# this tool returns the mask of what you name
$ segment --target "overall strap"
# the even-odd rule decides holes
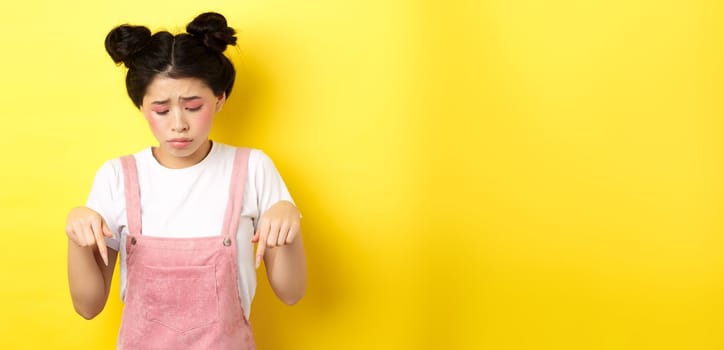
[[[230,183],[229,196],[221,233],[235,241],[241,214],[244,190],[246,182],[248,163],[250,148],[237,148],[235,154]]]
[[[140,194],[140,190],[138,182],[137,169],[135,159],[132,155],[128,155],[121,158],[124,181],[127,220],[128,224],[129,234],[141,234],[141,215]]]

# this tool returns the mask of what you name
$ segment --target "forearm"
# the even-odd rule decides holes
[[[305,293],[306,285],[306,259],[301,235],[290,244],[270,249],[265,257],[265,264],[269,281],[276,295],[284,302],[289,305],[294,304],[300,300]]]
[[[101,312],[105,305],[108,293],[105,279],[101,265],[105,266],[97,255],[92,247],[81,247],[69,240],[68,243],[68,277],[71,296],[75,310],[82,316],[87,319],[91,319]],[[113,262],[115,260],[115,254],[108,254],[114,256]]]

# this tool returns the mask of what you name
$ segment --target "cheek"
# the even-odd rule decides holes
[[[205,110],[201,112],[198,114],[198,118],[196,119],[197,123],[198,128],[206,129],[210,128],[213,120],[214,111],[210,110]]]
[[[153,114],[149,112],[150,113],[144,113],[144,116],[153,132],[156,133],[159,129],[161,126],[161,121],[157,118],[155,118]]]

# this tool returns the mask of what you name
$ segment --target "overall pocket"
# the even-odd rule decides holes
[[[145,310],[145,316],[148,321],[159,323],[178,332],[184,332],[209,325],[218,321],[218,298],[215,265],[206,265],[204,266],[164,267],[150,266],[143,266],[143,283],[140,287]]]

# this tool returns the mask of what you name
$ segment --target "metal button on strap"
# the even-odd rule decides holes
[[[223,242],[223,245],[228,247],[229,246],[231,245],[231,239],[228,237],[226,237]]]
[[[133,237],[131,239],[131,244],[134,245],[136,244],[136,239],[137,238]]]

